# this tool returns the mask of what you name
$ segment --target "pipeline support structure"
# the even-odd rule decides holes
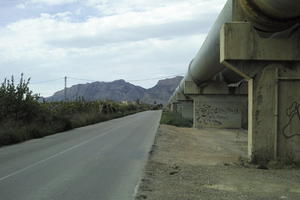
[[[275,159],[284,162],[300,162],[300,30],[299,26],[300,18],[300,4],[293,0],[228,0],[224,8],[199,51],[188,67],[188,72],[170,99],[169,104],[172,109],[181,113],[187,118],[193,118],[195,128],[248,128],[248,154],[251,161],[257,163],[265,163]]]

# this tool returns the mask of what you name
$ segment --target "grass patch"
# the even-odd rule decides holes
[[[179,113],[175,112],[167,111],[163,111],[160,123],[162,124],[166,124],[175,126],[180,127],[192,127],[193,125],[193,121],[188,119],[183,118]]]

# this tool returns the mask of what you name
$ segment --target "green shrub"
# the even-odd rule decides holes
[[[167,111],[163,111],[160,123],[162,124],[166,124],[175,126],[180,127],[192,127],[193,125],[193,124],[192,120],[189,120],[182,117],[179,113],[175,112]]]
[[[28,86],[30,79],[24,81],[23,74],[21,74],[21,78],[19,83],[16,86],[13,75],[10,80],[5,79],[3,83],[1,84],[0,89],[0,121],[4,120],[8,118],[18,121],[29,121],[36,117],[39,111],[39,107],[37,99],[38,99],[38,95],[34,95],[30,90]]]

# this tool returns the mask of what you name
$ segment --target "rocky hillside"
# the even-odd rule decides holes
[[[146,103],[153,104],[155,100],[158,104],[166,104],[170,97],[173,93],[176,88],[179,84],[183,77],[181,76],[176,76],[178,77],[167,79],[161,80],[153,87],[147,90],[146,94],[145,94],[141,100]]]
[[[153,88],[147,89],[132,84],[123,80],[118,80],[111,82],[97,82],[82,84],[75,85],[67,89],[67,96],[68,100],[74,100],[82,96],[86,101],[99,100],[103,100],[126,101],[135,101],[138,99],[142,102],[151,104],[155,103],[160,104],[166,104],[170,96],[178,85],[183,77],[177,76],[178,77],[168,79],[160,80]],[[48,101],[64,101],[64,90],[59,91],[52,96],[45,99]]]

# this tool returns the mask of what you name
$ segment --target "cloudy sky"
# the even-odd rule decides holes
[[[44,96],[49,96],[54,92],[63,88],[63,76],[73,77],[78,79],[68,79],[68,85],[89,82],[86,80],[110,81],[118,79],[124,79],[134,84],[147,88],[154,86],[158,77],[167,77],[185,73],[189,62],[197,52],[221,9],[225,5],[225,0],[0,0],[0,76],[1,82],[6,77],[13,75],[17,78],[23,72],[26,77],[31,77],[31,87],[33,91]]]

